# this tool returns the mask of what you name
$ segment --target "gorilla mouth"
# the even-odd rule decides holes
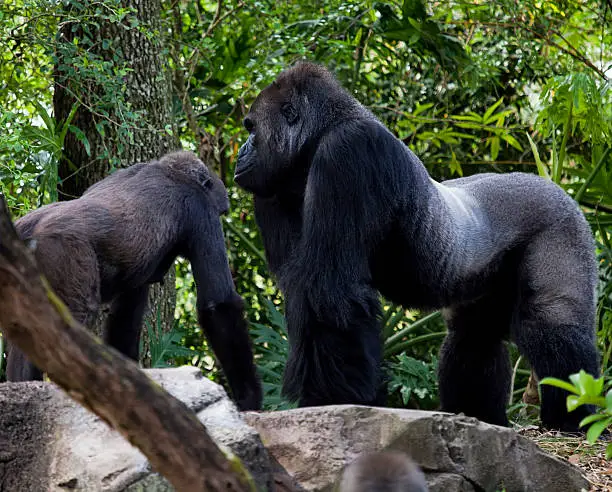
[[[242,145],[238,153],[237,160],[237,165],[235,171],[234,177],[236,178],[242,175],[256,164],[256,159],[246,159],[246,157],[253,149],[253,135],[251,134],[248,138],[246,142]]]
[[[242,164],[240,159],[239,157],[235,171],[234,178],[238,178],[246,172],[250,170],[255,164],[256,163],[255,161],[251,161],[244,164]]]

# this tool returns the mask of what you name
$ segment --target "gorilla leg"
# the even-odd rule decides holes
[[[441,410],[453,413],[463,413],[488,423],[504,426],[508,426],[506,407],[510,393],[511,371],[509,356],[503,338],[507,329],[496,329],[495,325],[509,323],[506,306],[501,306],[500,301],[488,297],[470,305],[453,308],[448,318],[449,332],[442,346],[439,365],[439,378]]]
[[[568,236],[563,228],[568,224],[560,224],[560,230],[547,230],[533,240],[526,249],[520,272],[520,294],[516,317],[512,324],[512,336],[520,351],[529,361],[539,379],[551,377],[567,380],[570,374],[579,372],[582,368],[595,377],[599,377],[599,362],[595,342],[595,311],[594,286],[596,279],[596,266],[593,260],[589,231],[582,236],[578,235]],[[569,431],[577,431],[579,421],[594,410],[588,406],[582,406],[572,412],[566,412],[566,402],[567,392],[547,385],[541,385],[541,420],[544,427]]]
[[[53,290],[66,305],[76,321],[88,327],[93,320],[98,310],[100,303],[99,278],[97,258],[94,250],[88,242],[78,237],[70,236],[51,236],[38,237],[36,245],[35,255],[39,269],[45,276]],[[9,343],[7,358],[7,381],[20,381],[43,380],[43,373],[30,362],[22,351]]]
[[[517,345],[520,351],[530,362],[538,378],[552,377],[567,380],[570,374],[579,372],[581,368],[596,377],[599,375],[598,356],[592,339],[584,327],[576,325],[553,324],[535,320],[525,316],[517,327],[515,337]],[[593,412],[593,407],[586,405],[568,413],[566,408],[567,391],[546,385],[541,385],[541,408],[540,413],[542,424],[545,428],[574,432],[579,430],[578,423],[585,417]]]
[[[295,296],[287,295],[286,300],[287,325],[289,332],[290,352],[284,373],[283,386],[283,394],[293,401],[297,399],[300,407],[339,404],[354,404],[380,406],[385,405],[386,393],[381,369],[382,347],[379,324],[376,318],[378,307],[377,300],[372,298],[368,310],[356,309],[350,319],[350,329],[340,329],[336,323],[322,321],[320,317],[315,315],[305,296]]]
[[[148,295],[149,289],[147,284],[138,288],[123,293],[113,301],[110,314],[106,322],[105,335],[105,342],[123,354],[135,361],[139,361],[139,348],[143,317],[147,304]]]
[[[298,381],[302,381],[298,403],[298,407],[303,407],[336,404],[354,404],[374,406],[385,406],[387,392],[382,377],[381,362],[382,354],[378,331],[366,332],[345,332],[329,326],[328,331],[307,335],[308,341],[296,344],[288,360],[284,377],[285,386],[288,387]],[[298,348],[301,344],[304,348],[303,352]]]

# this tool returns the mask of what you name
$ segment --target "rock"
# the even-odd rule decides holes
[[[0,490],[39,492],[47,491],[162,492],[173,490],[166,480],[151,470],[146,458],[117,432],[111,429],[100,419],[73,401],[52,383],[27,382],[0,384]],[[220,447],[237,455],[252,473],[259,486],[264,490],[271,482],[269,458],[256,431],[244,423],[234,405],[228,398],[222,387],[205,378],[197,368],[184,366],[180,368],[151,370],[144,371],[169,392],[194,410],[212,437]]]
[[[470,482],[460,475],[451,473],[427,473],[427,477],[429,492],[444,492],[448,491],[467,492],[476,492],[473,486]]]
[[[534,491],[578,491],[589,486],[576,467],[543,452],[532,442],[511,430],[482,423],[474,419],[442,413],[345,405],[299,409],[272,413],[238,412],[221,387],[205,378],[196,368],[185,367],[176,369],[146,370],[148,374],[195,411],[219,446],[237,455],[249,469],[261,488],[287,492],[306,491],[330,491],[342,468],[362,453],[391,448],[408,452],[425,471],[431,492]],[[0,490],[38,492],[102,491],[107,492],[169,492],[173,490],[167,481],[152,471],[144,456],[102,421],[73,401],[52,383],[0,383]]]
[[[249,424],[258,430],[270,454],[294,479],[300,486],[309,491],[329,491],[343,467],[364,452],[389,448],[407,451],[424,470],[432,491],[456,492],[505,490],[509,491],[570,492],[588,489],[588,484],[577,468],[543,452],[531,441],[506,428],[486,424],[472,418],[442,413],[345,405],[337,406],[306,408],[270,413],[247,413],[242,415]]]
[[[38,382],[23,384],[0,384],[0,490],[13,491],[43,491],[48,489],[48,481],[45,475],[49,467],[51,456],[47,450],[50,443],[48,436],[52,436],[51,426],[47,418],[46,405],[52,397],[50,385]]]

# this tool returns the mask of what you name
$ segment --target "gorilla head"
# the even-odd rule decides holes
[[[424,475],[419,466],[404,452],[393,450],[378,451],[362,455],[350,464],[343,470],[336,488],[334,492],[428,492],[428,486]]]
[[[369,113],[346,92],[327,69],[316,64],[303,62],[280,74],[277,79],[262,91],[257,97],[244,120],[244,125],[250,135],[240,150],[234,179],[239,186],[260,196],[270,196],[281,188],[286,191],[294,187],[302,188],[309,169],[310,154],[323,134],[342,120],[355,118]]]

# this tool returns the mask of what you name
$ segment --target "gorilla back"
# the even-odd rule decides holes
[[[572,199],[552,183],[531,174],[485,174],[437,183],[430,178],[419,159],[341,86],[325,68],[304,62],[280,74],[276,81],[259,94],[243,123],[251,134],[239,153],[235,182],[255,195],[256,217],[264,239],[267,257],[284,293],[291,350],[284,381],[285,394],[305,405],[341,403],[383,404],[378,292],[407,307],[443,308],[449,329],[441,351],[439,374],[442,410],[472,415],[490,423],[508,425],[505,409],[510,389],[510,366],[504,340],[511,337],[540,378],[551,376],[564,378],[582,368],[595,375],[599,372],[594,333],[596,267],[593,240],[584,217]],[[588,408],[567,414],[563,392],[548,386],[542,389],[541,417],[545,426],[573,430]]]
[[[140,163],[116,172],[91,187],[79,199],[52,204],[31,212],[16,222],[16,227],[22,239],[35,239],[35,255],[39,266],[51,285],[79,322],[89,326],[96,317],[101,304],[110,303],[111,307],[105,330],[106,341],[125,355],[138,360],[140,331],[150,283],[160,282],[178,255],[184,256],[190,261],[197,288],[197,306],[199,321],[226,376],[232,393],[241,409],[260,409],[261,387],[257,377],[241,299],[235,291],[227,259],[220,217],[228,208],[227,193],[221,181],[191,152],[176,152],[149,163]],[[10,381],[41,379],[42,375],[16,347],[9,347],[7,375]]]

